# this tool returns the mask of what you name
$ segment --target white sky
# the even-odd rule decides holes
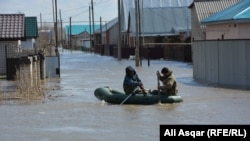
[[[0,14],[11,14],[24,13],[26,17],[31,16],[36,16],[38,21],[39,23],[40,21],[40,13],[42,16],[42,21],[45,22],[52,22],[53,20],[52,0],[0,0]],[[69,22],[69,18],[71,17],[72,24],[89,24],[89,7],[91,3],[91,0],[57,0],[58,18],[60,21],[59,8],[61,11],[61,15],[63,22]],[[93,0],[94,6],[94,17],[95,21],[100,21],[100,17],[102,17],[102,21],[109,21],[118,16],[118,10],[117,1],[119,0]],[[78,22],[81,21],[80,23]],[[64,23],[67,24],[69,23]]]

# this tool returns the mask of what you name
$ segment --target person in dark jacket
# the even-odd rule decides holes
[[[161,75],[159,71],[156,72],[156,73],[158,80],[160,80],[161,81],[163,85],[162,86],[158,86],[158,90],[160,90],[161,94],[170,95],[177,95],[178,92],[177,88],[177,84],[175,76],[173,73],[173,71],[166,67],[165,67],[161,69]]]
[[[131,94],[137,87],[139,89],[134,93],[144,93],[144,89],[143,84],[141,80],[137,74],[134,68],[130,66],[128,66],[127,68],[126,66],[125,73],[126,73],[124,78],[123,85],[124,92],[127,94]]]

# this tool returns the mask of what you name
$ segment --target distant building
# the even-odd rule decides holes
[[[180,39],[180,41],[184,42],[186,38],[190,36],[191,32],[191,13],[188,7],[164,7],[160,8],[145,8],[141,10],[141,19],[140,23],[141,23],[139,36],[144,38],[144,42],[147,43],[163,43],[167,42],[167,39],[169,39],[173,37],[176,37]],[[131,9],[129,14],[129,16],[130,14],[128,27],[129,31],[127,32],[129,38],[127,44],[131,47],[135,47],[136,29],[135,12],[135,8]]]
[[[187,7],[191,4],[193,0],[159,0],[152,2],[152,0],[145,0],[139,3],[140,11],[139,9],[141,29],[140,32],[141,36],[144,36],[147,41],[146,42],[154,43],[155,41],[159,42],[159,36],[163,37],[168,36],[179,35],[185,32],[185,36],[190,33],[191,27],[191,20],[190,22],[191,16],[190,11]],[[122,10],[121,14],[122,26],[122,30],[124,42],[123,44],[134,47],[135,39],[134,40],[136,30],[135,11],[135,4],[134,0],[122,0]],[[153,36],[155,38],[149,38]]]
[[[40,42],[45,42],[46,45],[51,44],[52,44],[53,34],[51,30],[41,30],[38,32],[39,36]]]
[[[76,49],[80,49],[85,46],[86,47],[90,47],[90,39],[91,39],[93,43],[93,33],[92,25],[90,28],[90,25],[67,25],[65,26],[66,40],[66,48]],[[94,26],[95,30],[98,30],[100,27],[100,25],[96,25]],[[91,38],[90,36],[91,34]]]
[[[110,21],[106,23],[97,30],[95,32],[96,41],[95,52],[102,54],[113,56],[113,47],[116,46],[117,46],[119,40],[118,37],[118,18],[115,18]]]
[[[156,8],[173,7],[187,7],[194,1],[192,0],[158,0],[154,1],[150,0],[142,0],[144,1],[140,1],[139,6],[140,6],[142,10],[142,8]],[[129,21],[129,15],[131,8],[135,8],[135,1],[133,0],[122,0],[121,7],[122,11],[121,12],[121,16],[122,22],[121,20],[122,26],[122,32],[128,31]],[[146,14],[143,15],[146,16]],[[142,15],[141,17],[143,17]]]
[[[187,8],[192,2],[194,0],[159,0],[155,1],[149,0],[144,0],[139,2],[140,12],[137,14],[140,19],[138,25],[140,25],[139,29],[139,36],[141,42],[142,47],[142,42],[154,44],[155,43],[164,43],[173,41],[177,38],[178,41],[181,40],[181,42],[186,42],[187,37],[190,37],[191,33],[191,11]],[[136,37],[136,23],[135,0],[122,0],[121,3],[121,16],[120,14],[121,22],[121,58],[127,58],[131,55],[135,55]],[[101,54],[110,55],[114,57],[118,57],[118,32],[118,18],[116,18],[111,21],[103,26],[102,25],[102,29],[98,30],[95,34],[97,35],[97,44],[99,44],[95,51]],[[190,44],[187,48],[183,46],[175,49],[171,47],[171,52],[166,49],[164,45],[160,46],[155,45],[149,52],[149,47],[143,47],[140,51],[141,58],[146,58],[146,57],[154,59],[161,58],[169,58],[173,59],[190,61],[191,55],[191,50]],[[165,52],[169,53],[170,55],[166,54]],[[100,32],[102,33],[100,36]]]
[[[91,45],[90,44],[90,34],[86,31],[84,31],[76,35],[72,35],[71,37],[71,41],[72,49],[82,49],[80,48],[90,49]]]
[[[102,27],[95,31],[95,33],[97,37],[97,44],[109,45],[113,45],[118,43],[118,18],[115,18],[110,21],[104,24]]]

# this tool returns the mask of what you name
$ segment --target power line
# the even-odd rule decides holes
[[[89,21],[73,21],[70,23],[89,23]],[[48,21],[50,22],[46,21],[41,23],[55,23],[52,21]],[[69,23],[69,21],[64,21],[61,23]],[[100,21],[94,21],[95,23],[99,23]],[[102,19],[103,22],[107,22],[108,21],[103,21]]]

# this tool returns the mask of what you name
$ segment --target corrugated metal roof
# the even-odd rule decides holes
[[[227,8],[231,6],[240,1],[241,0],[208,0],[210,1],[196,2],[194,3],[195,5],[198,16],[198,20],[201,21],[201,20],[210,16]]]
[[[140,4],[139,4],[141,8],[152,8],[169,7],[187,7],[194,1],[192,0],[140,0]],[[135,1],[133,0],[122,0],[121,4],[122,13],[121,11],[122,27],[122,31],[127,31],[128,27],[128,21],[129,13],[131,8],[135,8]]]
[[[24,38],[24,14],[0,14],[0,39],[3,40],[16,40]]]
[[[141,33],[145,36],[151,36],[166,35],[170,36],[171,35],[179,35],[179,32],[183,32],[190,31],[191,29],[191,13],[190,9],[187,8],[189,7],[167,7],[163,8],[144,8],[143,10],[143,14],[141,14]],[[135,22],[135,9],[131,9],[131,14],[130,12],[131,18],[131,28],[132,36],[135,36],[136,29]]]
[[[213,15],[202,20],[201,23],[205,24],[210,23],[216,22],[229,21],[233,21],[231,20],[238,21],[246,20],[250,21],[250,1],[248,0],[242,0],[242,1],[224,10]]]
[[[242,0],[194,0],[194,3],[189,7],[194,6],[198,17],[198,21],[201,22],[201,20],[210,16],[231,6],[240,1]],[[206,27],[203,25],[201,25],[201,28],[203,32],[205,31]]]
[[[34,38],[38,37],[38,33],[37,22],[37,17],[25,17],[25,28],[26,38]]]
[[[105,32],[111,28],[116,24],[118,23],[118,18],[117,17],[113,19],[109,22],[102,26],[102,32]],[[100,27],[99,29],[94,32],[96,33],[100,33]]]
[[[81,33],[85,31],[89,33],[90,33],[90,29],[90,25],[71,25],[71,35],[76,35]],[[65,31],[66,35],[70,35],[69,34],[70,25],[66,25],[65,27]],[[100,25],[96,25],[94,26],[96,31],[97,30],[100,28]],[[92,31],[91,31],[92,34],[94,32]],[[91,27],[92,29],[92,26]]]

